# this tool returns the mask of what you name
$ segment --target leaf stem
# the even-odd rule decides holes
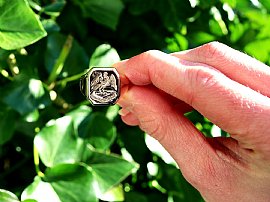
[[[34,158],[35,169],[38,176],[42,178],[44,177],[44,173],[42,172],[41,171],[39,167],[39,156],[38,151],[35,145],[34,146],[33,152]]]
[[[56,61],[50,74],[48,79],[48,83],[51,84],[53,83],[61,72],[62,70],[67,57],[71,49],[73,41],[73,37],[70,35],[68,35],[66,40],[64,44],[60,54]]]
[[[81,78],[81,76],[82,76],[86,73],[84,72],[77,74],[63,79],[56,82],[56,85],[64,85],[68,82],[75,81]]]

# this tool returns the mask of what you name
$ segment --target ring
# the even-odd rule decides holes
[[[120,78],[118,73],[115,68],[111,67],[93,67],[81,77],[80,82],[80,89],[83,95],[90,101],[92,105],[97,106],[105,106],[114,105],[117,101],[120,95]]]

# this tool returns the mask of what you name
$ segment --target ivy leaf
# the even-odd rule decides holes
[[[88,57],[83,49],[78,43],[76,40],[73,40],[73,43],[70,51],[67,57],[62,71],[60,74],[61,77],[67,77],[80,73],[87,68],[88,64],[89,57]],[[63,35],[58,33],[53,33],[48,36],[47,44],[47,48],[45,54],[45,65],[48,72],[51,72],[55,63],[59,56],[65,42],[66,38],[67,37]]]
[[[89,17],[96,21],[98,23],[106,26],[111,29],[115,30],[118,23],[119,19],[121,13],[124,8],[124,5],[121,0],[73,0],[76,4],[80,6],[82,12],[85,17]]]
[[[7,202],[19,202],[19,200],[16,195],[11,192],[10,192],[6,190],[0,189],[0,201]]]
[[[3,89],[4,92],[3,101],[5,103],[12,108],[17,111],[22,115],[25,115],[30,113],[37,109],[38,107],[43,108],[51,103],[48,92],[46,91],[45,90],[41,81],[36,79],[31,79],[27,81],[15,81],[10,84],[10,85]]]
[[[87,116],[81,123],[78,128],[79,136],[87,140],[93,147],[97,149],[104,150],[108,149],[115,139],[116,137],[116,128],[113,124],[104,114],[97,112]]]
[[[121,60],[116,50],[113,48],[108,44],[103,44],[99,46],[95,49],[95,50],[90,59],[89,67],[109,67],[113,64]]]
[[[55,0],[57,1],[52,1],[52,3],[48,5],[45,6],[42,11],[49,15],[54,16],[59,16],[63,8],[66,4],[66,1],[64,0]]]
[[[72,119],[74,126],[75,132],[77,132],[79,127],[82,122],[87,116],[91,114],[92,110],[90,107],[83,105],[82,105],[66,114],[66,116],[70,116]]]
[[[45,175],[44,180],[47,182],[54,182],[62,180],[66,181],[70,181],[81,176],[84,172],[85,168],[84,167],[80,165],[75,163],[76,164],[59,164],[51,168],[47,168],[45,172]]]
[[[178,169],[174,166],[167,164],[161,160],[159,159],[158,165],[159,165],[158,181],[161,186],[169,192],[171,192],[172,195],[174,199],[174,201],[200,201],[201,197],[200,193],[189,184],[182,175],[179,169]]]
[[[7,1],[1,1],[0,4],[0,47],[9,50],[21,48],[31,44],[46,36],[46,33],[39,20],[29,6],[26,0],[19,0],[21,1],[13,0]]]
[[[42,161],[47,167],[51,167],[58,164],[63,163],[72,163],[80,161],[81,154],[83,150],[83,141],[75,135],[74,126],[71,117],[66,116],[50,122],[35,136],[34,144],[38,150],[40,157]]]
[[[14,123],[16,120],[16,118],[18,115],[15,111],[3,105],[0,105],[0,141],[0,145],[2,145],[12,138],[13,132],[14,134],[16,124]]]
[[[174,0],[158,0],[160,1],[152,0],[145,1],[143,0],[126,0],[129,6],[129,10],[132,14],[136,15],[140,15],[148,11],[155,11],[160,17],[160,18],[163,22],[164,26],[170,30],[178,31],[181,24],[184,21],[188,18],[194,16],[196,10],[192,8],[189,2],[190,1]]]
[[[51,168],[50,173],[54,173],[55,176],[63,176],[63,171],[66,175],[68,169],[69,171],[72,167],[72,171],[76,170],[81,172],[71,179],[65,178],[59,179],[52,182],[44,182],[41,178],[37,176],[32,184],[27,187],[23,192],[21,198],[25,199],[29,198],[37,200],[39,202],[46,202],[50,201],[57,202],[97,202],[98,200],[96,197],[95,185],[96,181],[95,181],[92,173],[86,168],[84,166],[75,164],[76,165],[63,165],[62,169],[57,168]]]
[[[99,191],[98,196],[101,196],[106,192],[126,178],[126,177],[139,167],[138,166],[135,162],[129,162],[116,155],[111,154],[107,154],[95,151],[94,152],[91,148],[87,148],[85,152],[84,158],[83,160],[90,168],[96,181],[98,182]]]

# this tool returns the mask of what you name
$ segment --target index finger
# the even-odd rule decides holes
[[[250,143],[254,137],[254,133],[258,133],[258,126],[262,126],[259,129],[267,131],[268,125],[267,121],[270,117],[270,99],[251,89],[227,77],[221,72],[210,66],[200,63],[189,62],[158,51],[149,51],[122,62],[115,64],[115,66],[121,75],[134,85],[147,85],[152,84],[158,88],[190,105],[201,113],[217,125],[234,136],[234,138],[245,142],[246,147],[250,147]]]

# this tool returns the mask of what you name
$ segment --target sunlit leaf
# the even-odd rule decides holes
[[[270,39],[264,39],[260,40],[257,40],[250,43],[245,46],[244,50],[249,54],[254,57],[263,62],[267,62],[269,58],[270,52]]]
[[[6,190],[0,189],[0,201],[5,202],[19,202],[19,200],[16,195],[11,192],[10,192]]]
[[[48,93],[43,86],[42,82],[40,80],[34,79],[29,79],[31,80],[21,81],[16,81],[12,83],[6,88],[5,89],[3,101],[9,106],[23,115],[30,114],[28,113],[32,112],[39,107],[42,108],[50,104],[49,94]]]
[[[50,201],[57,202],[97,202],[98,200],[95,193],[95,181],[93,177],[92,173],[82,166],[80,170],[80,175],[79,175],[71,180],[61,180],[53,182],[46,182],[42,181],[40,177],[36,177],[33,183],[26,188],[23,192],[21,199],[25,199],[29,198],[37,200],[39,202],[46,202]]]
[[[19,0],[21,1],[13,0],[3,1],[0,4],[0,47],[8,50],[21,48],[33,43],[47,35],[41,24],[39,20],[28,5],[26,0]]]
[[[79,127],[82,122],[92,111],[92,109],[90,107],[83,105],[73,110],[66,114],[66,115],[71,117],[74,125],[75,131],[76,132],[77,132]]]
[[[119,186],[116,186],[112,188],[106,192],[100,197],[99,198],[104,201],[124,201],[124,191],[122,185],[117,185]]]
[[[109,67],[113,64],[121,60],[116,50],[109,45],[107,44],[103,44],[99,46],[98,46],[92,55],[90,59],[89,67]]]
[[[96,181],[98,182],[99,192],[100,190],[99,196],[101,196],[106,192],[116,185],[118,184],[136,169],[139,168],[137,164],[133,162],[129,162],[125,160],[118,156],[110,154],[110,155],[93,151],[92,150],[88,148],[89,149],[85,152],[84,161],[90,168]]]
[[[230,5],[233,9],[236,5],[236,1],[238,0],[220,0],[224,3],[228,3],[226,4]]]
[[[79,162],[83,149],[84,149],[82,140],[77,137],[74,129],[74,125],[71,117],[66,116],[53,121],[49,122],[36,136],[34,140],[35,145],[38,150],[40,157],[42,161],[47,167],[51,167],[60,163],[72,163]]]

